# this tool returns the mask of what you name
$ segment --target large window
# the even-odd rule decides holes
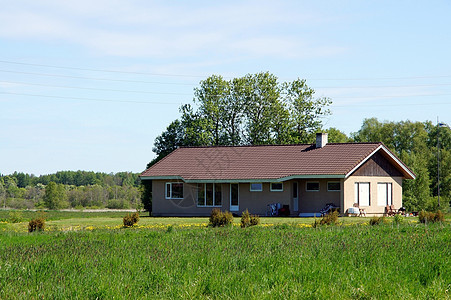
[[[319,182],[306,182],[306,191],[315,191],[315,192],[319,191],[320,187]]]
[[[355,185],[355,203],[358,203],[360,207],[361,206],[370,206],[370,183],[368,182],[356,182]]]
[[[206,183],[204,184],[198,184],[197,193],[197,198],[198,206],[206,207],[217,206],[221,206],[222,204],[222,191],[221,184]]]
[[[393,204],[392,189],[392,183],[378,183],[377,194],[378,202],[378,206],[382,206],[391,205]]]
[[[166,199],[183,199],[183,183],[168,182],[167,184],[166,182]]]
[[[270,191],[283,191],[283,183],[271,183],[270,186]]]
[[[258,191],[262,191],[262,183],[251,183],[250,186],[250,191],[254,191],[252,192]]]

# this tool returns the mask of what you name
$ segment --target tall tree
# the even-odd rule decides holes
[[[65,190],[65,186],[62,184],[56,184],[55,182],[51,182],[46,186],[45,190],[44,199],[44,204],[47,208],[52,209],[57,209],[66,208],[68,205],[67,200],[67,196]]]

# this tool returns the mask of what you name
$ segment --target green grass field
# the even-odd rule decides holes
[[[394,298],[411,299],[449,299],[451,291],[451,223],[425,225],[411,222],[397,225],[391,223],[370,227],[366,218],[341,218],[342,226],[310,228],[313,219],[263,218],[260,226],[243,229],[236,226],[225,228],[208,228],[201,224],[207,223],[208,218],[156,218],[142,217],[138,224],[145,228],[119,228],[124,214],[108,213],[83,216],[65,213],[47,222],[50,231],[26,233],[26,223],[0,223],[0,299],[67,298],[97,299],[152,298],[247,298],[368,299]],[[66,226],[79,226],[75,230]]]

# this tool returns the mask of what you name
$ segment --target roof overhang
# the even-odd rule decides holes
[[[408,168],[404,164],[400,159],[396,157],[393,153],[382,144],[378,147],[370,154],[363,160],[352,169],[345,175],[345,178],[347,178],[353,173],[367,161],[377,152],[380,150],[384,152],[384,153],[399,170],[403,173],[405,178],[410,179],[415,179],[416,175]]]
[[[284,177],[278,178],[263,178],[257,179],[253,178],[253,179],[248,178],[240,179],[186,179],[181,176],[140,176],[141,180],[177,180],[182,181],[186,183],[246,183],[277,182],[281,182],[298,179],[328,179],[326,178],[334,179],[345,178],[345,175],[330,174],[332,175],[292,175]]]

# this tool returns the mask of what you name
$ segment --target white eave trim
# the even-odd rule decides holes
[[[186,183],[275,183],[282,182],[295,179],[334,179],[345,178],[345,175],[330,174],[332,175],[292,175],[284,177],[271,179],[266,178],[254,179],[185,179],[180,176],[141,176],[141,180],[180,180]]]
[[[414,180],[416,177],[400,160],[387,149],[382,145],[378,147],[370,154],[363,160],[344,176],[347,178],[355,171],[361,166],[371,157],[378,151],[382,149],[385,153],[389,155],[405,173],[409,174]]]

